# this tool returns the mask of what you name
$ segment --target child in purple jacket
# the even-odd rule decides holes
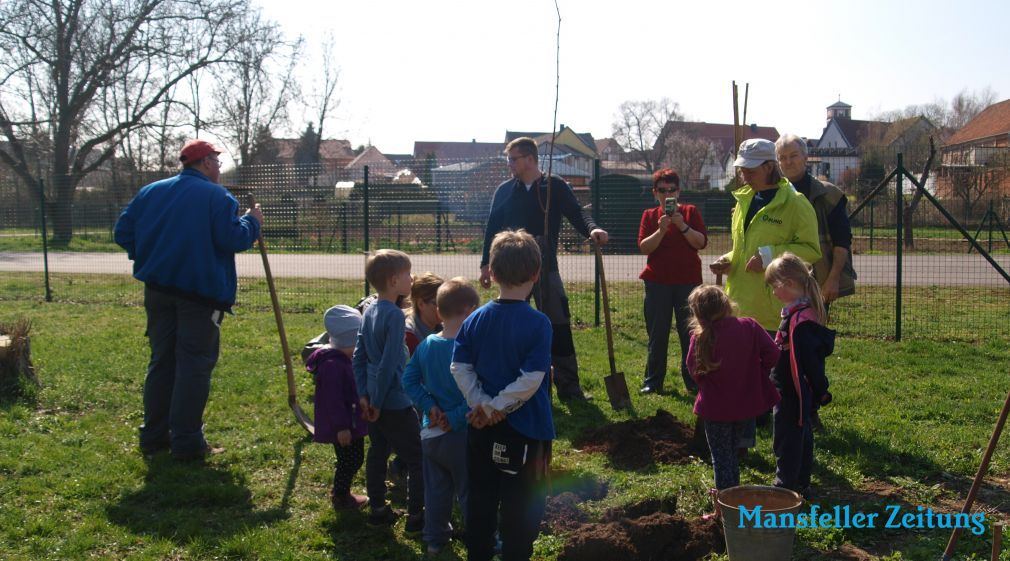
[[[358,396],[351,364],[351,359],[361,322],[361,314],[351,306],[339,305],[326,310],[324,322],[329,339],[329,344],[313,352],[306,362],[306,369],[314,374],[316,384],[315,397],[315,425],[314,442],[333,443],[337,459],[331,498],[335,510],[358,509],[367,503],[369,497],[351,494],[351,482],[364,461],[364,437],[367,433],[367,423],[363,418],[359,409]]]
[[[695,289],[688,298],[688,305],[693,317],[691,321],[692,332],[687,363],[689,373],[699,386],[693,412],[703,420],[712,459],[716,488],[720,490],[739,485],[739,449],[753,447],[755,443],[755,417],[767,411],[780,401],[780,396],[768,376],[779,356],[779,349],[764,328],[753,319],[734,317],[734,305],[719,286],[704,285]]]

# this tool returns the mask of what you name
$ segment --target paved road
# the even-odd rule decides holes
[[[974,253],[970,255],[906,255],[903,271],[903,285],[979,286],[1006,287],[1007,283],[984,258]],[[269,257],[273,275],[277,277],[300,277],[346,279],[363,279],[364,255],[274,254]],[[94,253],[52,252],[48,255],[50,273],[85,273],[130,274],[133,266],[124,253]],[[432,270],[447,278],[457,276],[476,278],[479,274],[479,255],[444,254],[440,255],[411,255],[414,272]],[[895,258],[891,256],[874,256],[856,255],[854,264],[859,276],[859,285],[893,286],[895,282]],[[636,281],[644,263],[644,256],[621,255],[605,257],[607,281]],[[0,252],[0,272],[38,272],[43,270],[42,253]],[[594,272],[592,256],[561,256],[560,265],[565,281],[592,281]],[[258,251],[254,250],[236,256],[239,276],[264,277],[263,265]],[[1010,271],[1010,256],[1003,255],[995,257],[1005,271]],[[703,264],[715,260],[715,254],[702,256]],[[713,283],[714,278],[705,270],[706,280]]]

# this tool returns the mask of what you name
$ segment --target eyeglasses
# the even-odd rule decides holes
[[[221,161],[216,157],[207,157],[206,159],[211,162],[219,166],[221,166]]]
[[[506,159],[508,163],[513,164],[519,160],[530,155],[526,154],[526,155],[522,155],[517,157],[507,156]]]
[[[660,187],[656,187],[655,190],[659,193],[664,194],[669,193],[673,193],[679,191],[680,189],[679,187],[665,188]]]

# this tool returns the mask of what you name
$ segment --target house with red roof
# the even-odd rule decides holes
[[[676,168],[685,187],[692,189],[721,188],[732,178],[735,172],[733,164],[736,145],[734,125],[716,123],[681,121],[667,121],[655,144],[668,143],[670,152],[667,164]],[[742,140],[754,139],[777,140],[779,133],[775,127],[752,124],[741,127]],[[693,158],[684,158],[683,151],[693,151],[697,156]],[[709,145],[707,150],[703,150],[705,142]]]
[[[937,184],[937,194],[942,197],[957,197],[970,204],[987,196],[1010,196],[1010,99],[990,105],[949,137],[941,149],[941,167]]]

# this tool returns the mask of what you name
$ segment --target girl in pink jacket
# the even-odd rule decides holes
[[[688,305],[693,317],[691,321],[692,332],[687,363],[690,374],[699,387],[693,411],[703,422],[713,464],[716,489],[720,490],[739,485],[739,450],[755,446],[755,417],[771,409],[781,399],[769,376],[769,372],[778,359],[780,351],[765,329],[753,319],[734,317],[734,305],[719,286],[703,285],[694,290],[688,298]]]

